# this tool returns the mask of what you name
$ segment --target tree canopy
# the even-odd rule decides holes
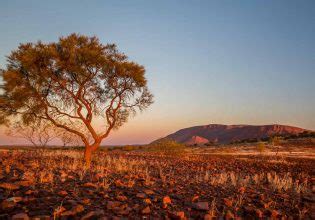
[[[39,120],[47,120],[55,126],[80,137],[89,152],[98,148],[102,140],[107,137],[112,130],[120,127],[126,122],[129,116],[148,107],[153,101],[153,96],[148,90],[144,67],[134,62],[128,60],[127,56],[118,51],[115,44],[101,44],[98,38],[76,34],[72,34],[66,37],[61,37],[58,42],[47,43],[39,42],[22,44],[8,56],[6,69],[0,71],[3,79],[2,92],[0,100],[0,122],[20,120],[25,124],[33,123]],[[96,125],[101,117],[102,126]],[[103,128],[101,130],[95,129],[99,127]]]

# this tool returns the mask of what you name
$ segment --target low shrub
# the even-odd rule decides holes
[[[154,151],[161,152],[165,154],[180,154],[184,152],[185,152],[186,146],[171,139],[164,138],[150,144],[146,149],[149,151]]]

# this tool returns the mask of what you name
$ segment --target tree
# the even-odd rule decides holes
[[[0,102],[0,122],[11,121],[17,118],[25,125],[29,125],[37,121],[48,121],[58,128],[63,129],[79,137],[85,145],[85,151],[84,156],[87,166],[90,166],[92,152],[98,149],[102,140],[106,138],[112,130],[117,129],[124,124],[131,115],[135,114],[137,110],[143,110],[153,103],[153,96],[148,90],[144,67],[128,60],[127,56],[119,52],[114,44],[102,45],[96,37],[89,37],[77,34],[72,34],[66,37],[61,37],[58,42],[46,43],[41,42],[21,44],[18,49],[11,52],[7,59],[8,63],[6,69],[1,71],[4,84]],[[101,126],[95,124],[101,122]]]
[[[33,123],[27,126],[22,123],[18,122],[16,122],[12,125],[10,127],[6,132],[7,135],[13,137],[20,138],[24,139],[32,144],[33,146],[38,147],[46,147],[49,142],[56,138],[56,134],[55,133],[52,129],[52,125],[43,121],[38,121],[37,123]]]
[[[64,147],[72,145],[73,146],[77,146],[82,145],[82,142],[78,136],[66,131],[63,130],[65,129],[60,129],[59,132],[56,133],[59,135],[57,135],[61,142],[62,142],[63,146]]]
[[[259,143],[258,141],[257,147],[258,151],[262,154],[266,149],[265,143],[261,141]]]
[[[278,155],[281,141],[281,137],[275,136],[273,137],[271,137],[270,142],[270,144],[274,147],[272,148],[276,148],[276,156]]]

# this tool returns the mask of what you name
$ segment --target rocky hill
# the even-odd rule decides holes
[[[275,125],[230,125],[212,124],[208,124],[210,125],[198,126],[182,129],[176,132],[165,137],[166,138],[174,140],[178,142],[190,145],[197,144],[204,144],[209,142],[214,143],[221,143],[221,144],[250,139],[261,139],[276,135],[280,135],[282,136],[299,134],[303,132],[308,130],[301,128],[291,126],[274,124]]]

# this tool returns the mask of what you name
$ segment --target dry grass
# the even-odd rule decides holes
[[[82,186],[92,186],[99,191],[104,193],[109,192],[117,194],[117,187],[124,187],[130,191],[141,189],[153,189],[160,192],[161,196],[166,194],[170,189],[176,189],[184,192],[186,196],[191,196],[190,186],[196,186],[198,191],[205,191],[204,197],[209,203],[208,215],[214,217],[221,216],[226,210],[221,208],[224,203],[220,191],[233,202],[232,208],[236,210],[247,205],[247,193],[258,192],[264,192],[271,196],[279,194],[285,194],[292,198],[292,208],[300,203],[303,195],[311,191],[311,184],[309,174],[301,172],[295,172],[294,167],[301,166],[300,160],[293,161],[283,157],[264,157],[264,159],[255,156],[235,158],[228,156],[214,156],[189,153],[179,155],[167,155],[154,152],[99,152],[94,156],[92,169],[87,169],[84,164],[82,151],[72,150],[42,150],[38,151],[15,151],[1,152],[4,156],[2,161],[3,167],[1,173],[18,178],[19,174],[22,180],[33,181],[35,186],[51,191],[56,188],[60,191],[60,186],[65,186],[72,181],[71,189],[72,195],[77,197],[81,194]],[[295,216],[305,216],[309,211],[303,205]],[[8,198],[13,195],[11,191],[6,190],[4,196]],[[63,201],[59,201],[54,210],[61,206]],[[277,169],[286,166],[286,170]],[[308,168],[303,168],[305,172]],[[22,169],[24,173],[20,174]]]

